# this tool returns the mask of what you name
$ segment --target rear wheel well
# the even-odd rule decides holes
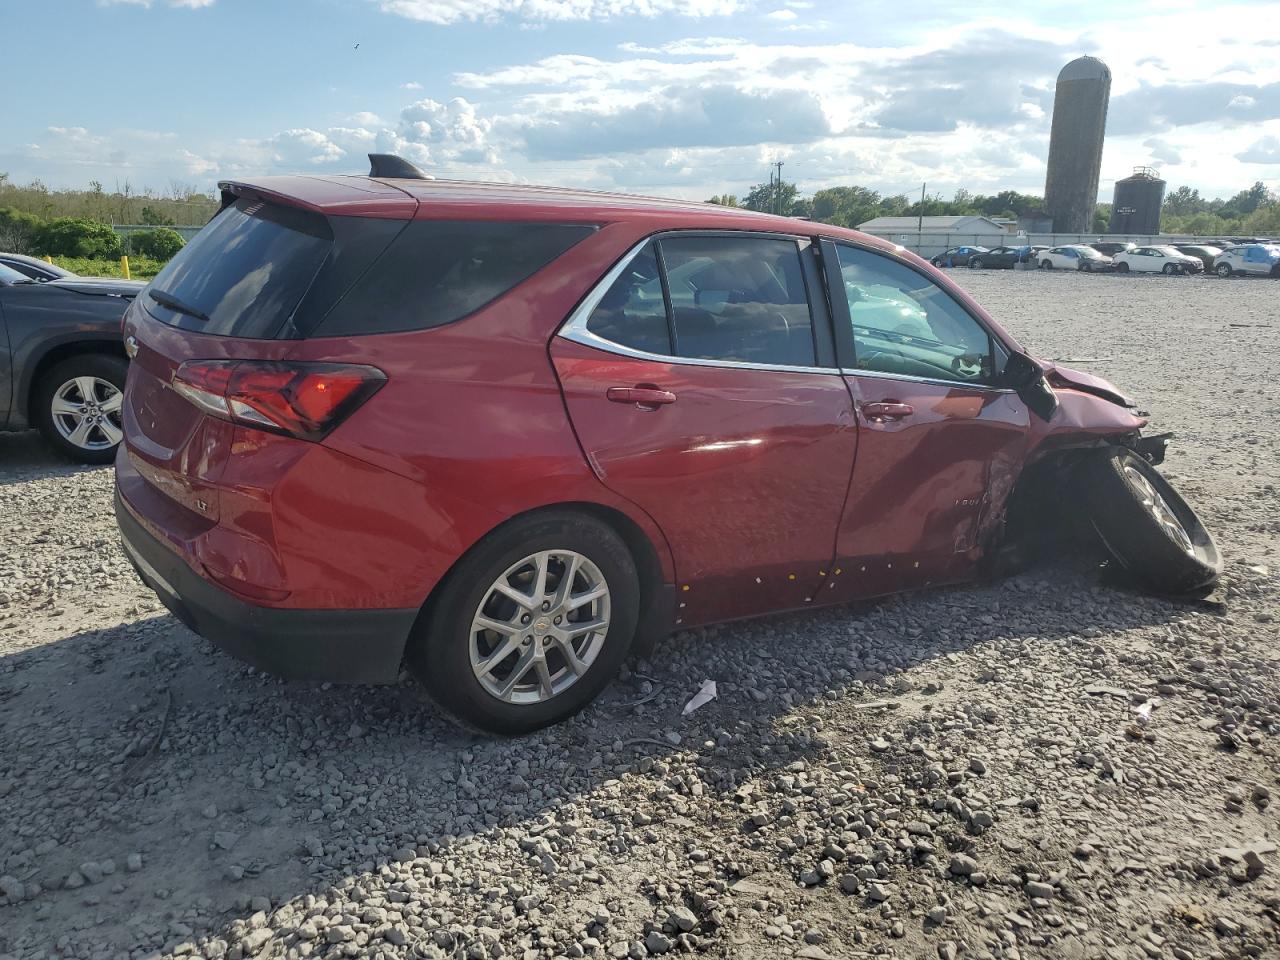
[[[674,624],[674,586],[664,584],[663,567],[656,548],[649,536],[626,514],[616,509],[597,503],[573,501],[542,506],[511,516],[476,540],[468,550],[454,561],[449,570],[434,586],[421,607],[413,633],[417,633],[429,620],[434,602],[463,559],[499,530],[513,522],[546,513],[567,512],[587,516],[607,526],[623,540],[635,564],[640,586],[639,604],[640,614],[632,650],[635,655],[646,656],[658,641],[669,634]]]
[[[22,406],[19,412],[26,420],[31,420],[32,402],[35,392],[44,376],[56,365],[75,356],[93,354],[114,356],[128,360],[123,344],[115,340],[76,340],[55,346],[40,357],[21,396]]]

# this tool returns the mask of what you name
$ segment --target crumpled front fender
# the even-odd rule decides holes
[[[1045,376],[1052,387],[1074,390],[1100,397],[1108,402],[1131,408],[1136,407],[1136,402],[1110,382],[1100,377],[1051,362],[1042,364]]]

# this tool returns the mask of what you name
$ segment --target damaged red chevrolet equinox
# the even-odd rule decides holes
[[[430,180],[396,157],[374,156],[369,177],[287,176],[221,184],[222,210],[134,301],[123,320],[129,370],[116,475],[118,524],[134,567],[179,619],[235,656],[283,677],[365,683],[396,681],[405,662],[442,708],[469,725],[504,734],[528,731],[575,714],[602,690],[628,655],[681,628],[970,580],[995,559],[1021,553],[1055,524],[1090,531],[1132,577],[1166,594],[1205,590],[1222,565],[1204,525],[1156,470],[1165,438],[1141,436],[1146,421],[1113,385],[1032,357],[962,290],[911,252],[843,228],[702,204],[545,188]]]

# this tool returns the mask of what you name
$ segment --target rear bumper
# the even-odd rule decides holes
[[[180,556],[150,533],[135,517],[117,489],[115,496],[115,511],[125,551],[138,574],[179,620],[226,652],[258,668],[287,679],[352,683],[388,683],[396,681],[408,634],[419,611],[415,609],[327,610],[270,608],[248,603],[197,574]]]

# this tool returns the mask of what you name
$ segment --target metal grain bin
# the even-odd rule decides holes
[[[1148,167],[1136,167],[1132,176],[1116,181],[1109,229],[1109,233],[1154,235],[1160,233],[1160,221],[1162,205],[1166,184],[1159,176],[1157,171]]]

